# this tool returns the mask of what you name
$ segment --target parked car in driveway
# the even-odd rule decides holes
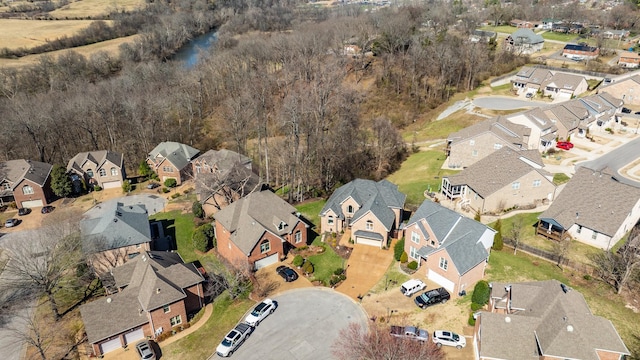
[[[418,307],[424,309],[432,305],[440,303],[444,304],[450,299],[450,295],[448,291],[442,287],[440,288],[434,289],[427,291],[420,295],[415,298],[414,301]]]
[[[50,206],[43,206],[41,210],[41,213],[44,214],[51,213],[55,208],[56,207]]]
[[[407,296],[411,296],[417,292],[423,290],[426,286],[427,285],[420,280],[415,279],[411,279],[402,284],[400,290],[403,295]]]
[[[31,214],[31,209],[29,208],[20,208],[18,211],[18,215],[20,216],[24,216],[29,214],[30,212]]]
[[[439,348],[444,345],[447,346],[451,346],[460,349],[466,346],[466,340],[464,336],[461,336],[453,332],[444,330],[436,330],[433,334],[432,339],[435,344]]]
[[[255,327],[255,326],[259,325],[261,321],[274,312],[278,304],[272,300],[267,298],[257,305],[252,311],[245,319],[245,322],[250,325]]]
[[[152,346],[151,347],[151,343],[147,340],[143,340],[136,344],[136,350],[139,356],[140,360],[156,360],[156,356]]]
[[[147,185],[147,189],[154,189],[160,186],[160,184],[156,182],[151,182]]]
[[[5,220],[5,227],[8,228],[13,227],[18,225],[19,221],[16,219],[12,218]]]
[[[557,142],[556,147],[565,150],[569,150],[573,148],[574,146],[571,142],[563,141],[559,141],[561,142]]]
[[[621,110],[622,113],[630,114],[632,111],[631,109],[624,107]]]
[[[428,330],[420,329],[414,326],[391,326],[390,331],[391,335],[398,338],[413,340],[420,341],[427,341],[429,337]]]
[[[291,282],[297,280],[298,276],[298,274],[292,269],[286,266],[282,265],[277,267],[276,272],[287,282]]]

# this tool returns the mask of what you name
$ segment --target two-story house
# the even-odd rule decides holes
[[[557,72],[549,79],[543,82],[541,87],[544,96],[549,96],[553,99],[564,100],[569,100],[576,96],[580,95],[588,90],[588,84],[586,80],[583,76],[566,73]]]
[[[123,154],[107,150],[101,150],[99,151],[83,152],[76,155],[68,162],[67,169],[68,173],[77,175],[83,179],[86,184],[95,185],[99,186],[104,189],[117,188],[121,187],[126,177],[124,163],[124,159]]]
[[[630,51],[622,51],[620,54],[618,61],[618,65],[621,67],[628,68],[638,68],[640,65],[640,54]]]
[[[160,142],[149,154],[146,161],[151,168],[163,182],[168,179],[175,179],[178,185],[192,177],[192,168],[191,161],[199,155],[200,151],[190,146],[175,142]]]
[[[615,81],[598,88],[598,94],[602,95],[606,93],[618,99],[622,99],[625,104],[636,105],[640,105],[640,75],[636,74],[635,75],[625,78],[615,80]]]
[[[515,75],[511,81],[515,90],[516,90],[517,94],[534,94],[540,90],[545,82],[552,78],[553,74],[550,70],[534,67],[524,66]]]
[[[504,41],[504,47],[506,51],[508,51],[523,55],[530,54],[541,51],[544,45],[544,39],[542,36],[535,33],[530,29],[526,28],[520,28],[508,36]]]
[[[41,207],[50,204],[55,198],[50,186],[51,180],[50,174],[53,167],[52,165],[35,161],[21,159],[7,161],[0,163],[0,199],[4,202],[15,201],[17,208],[26,208]]]

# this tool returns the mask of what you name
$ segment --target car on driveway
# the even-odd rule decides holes
[[[408,297],[412,296],[414,294],[419,291],[423,290],[426,286],[426,284],[420,280],[416,279],[410,279],[401,285],[400,290],[402,294]]]
[[[565,141],[559,141],[561,142],[557,142],[556,147],[565,150],[569,150],[573,148],[574,146],[571,142]]]
[[[464,336],[461,336],[453,332],[444,330],[436,330],[433,334],[432,339],[435,344],[439,348],[444,345],[447,346],[451,346],[460,349],[466,346],[466,340]]]
[[[632,110],[628,108],[624,107],[621,110],[622,113],[629,114],[633,111]]]
[[[261,321],[274,312],[278,304],[272,300],[267,298],[257,305],[249,315],[245,318],[245,322],[250,325],[255,327],[255,326],[259,325]]]
[[[20,208],[18,211],[18,215],[20,216],[24,216],[29,214],[31,213],[31,209],[29,208]]]
[[[532,98],[534,95],[534,93],[526,93],[526,98]]]
[[[41,210],[41,213],[44,214],[51,213],[55,208],[56,207],[50,206],[43,206]]]
[[[12,218],[5,220],[5,227],[8,228],[17,226],[19,223],[20,222],[16,219]]]
[[[156,357],[155,352],[152,347],[150,342],[148,340],[144,340],[136,344],[136,350],[139,356],[140,360],[156,360]]]
[[[450,299],[450,295],[448,291],[442,287],[435,289],[429,290],[418,296],[414,300],[417,306],[423,309],[436,304],[440,303],[444,304]]]
[[[292,269],[286,266],[282,265],[277,267],[276,271],[286,282],[290,282],[294,281],[298,279],[298,274]]]
[[[154,189],[160,186],[160,184],[156,182],[151,182],[147,185],[147,189]]]

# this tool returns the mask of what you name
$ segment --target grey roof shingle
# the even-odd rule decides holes
[[[83,239],[83,251],[88,254],[139,244],[146,243],[151,241],[151,234],[147,211],[145,206],[141,204],[125,206],[122,202],[109,202],[95,206],[102,211],[91,211],[80,223],[81,231]]]
[[[99,151],[83,152],[79,153],[71,159],[68,163],[67,167],[67,171],[75,170],[80,173],[83,173],[82,166],[86,161],[90,161],[95,164],[97,168],[101,167],[107,160],[123,169],[124,163],[124,159],[122,154],[111,151],[105,150],[97,150]]]
[[[350,197],[353,198],[360,207],[353,215],[353,221],[355,221],[370,211],[379,219],[388,230],[391,229],[395,220],[395,215],[392,208],[403,209],[406,195],[398,191],[398,186],[386,180],[382,180],[377,182],[371,180],[361,179],[356,179],[335,190],[319,214],[323,216],[330,208],[339,218],[344,219],[344,215],[342,211],[341,204]]]
[[[500,138],[509,143],[515,148],[526,148],[527,140],[531,133],[531,129],[523,125],[515,124],[507,120],[508,119],[500,115],[500,117],[489,119],[473,125],[451,134],[447,138],[452,144],[469,139],[483,133],[491,132]]]
[[[497,300],[503,309],[509,296],[505,290],[505,286],[510,285],[511,314],[481,313],[480,356],[488,358],[511,359],[527,358],[522,354],[537,358],[538,346],[543,355],[554,357],[590,360],[599,360],[597,349],[622,354],[630,354],[610,321],[592,314],[583,296],[574,290],[565,291],[556,279],[546,281],[506,284],[493,282],[491,297]],[[504,341],[504,333],[509,333],[509,341]]]
[[[150,251],[139,255],[122,266],[113,269],[113,275],[119,287],[127,286],[121,291],[104,298],[82,305],[80,310],[90,344],[91,344],[149,322],[147,314],[153,310],[180,300],[186,297],[184,289],[205,281],[192,263],[184,264],[179,255],[174,253]]]
[[[521,28],[509,35],[513,40],[516,45],[523,44],[530,44],[530,45],[534,44],[543,43],[544,39],[542,36],[535,33],[530,29]]]
[[[50,175],[53,166],[49,164],[30,160],[18,159],[20,160],[11,160],[0,163],[0,182],[9,184],[12,189],[2,189],[0,196],[4,196],[11,195],[16,186],[22,179],[26,179],[35,183],[42,187],[44,186]]]
[[[539,68],[534,68],[524,66],[516,75],[516,81],[521,82],[525,82],[529,85],[536,85],[541,86],[544,82],[549,80],[553,76],[550,70]]]
[[[509,148],[503,148],[480,160],[466,168],[458,174],[447,177],[451,185],[455,186],[460,185],[466,185],[473,189],[477,194],[484,198],[492,194],[525,175],[534,172],[539,173],[541,178],[551,176],[548,172],[542,169],[543,165],[541,155],[537,150],[521,151],[515,151]],[[531,161],[538,166],[530,164]]]
[[[418,253],[427,255],[430,253],[443,250],[446,250],[460,275],[464,274],[471,269],[488,258],[489,254],[485,246],[480,240],[487,230],[491,231],[495,233],[493,229],[472,219],[467,218],[430,200],[425,200],[415,213],[412,215],[407,224],[407,228],[418,222],[425,221],[431,229],[440,245],[437,249],[429,251],[429,249],[420,249]]]
[[[237,163],[227,170],[213,173],[209,172],[205,172],[197,173],[195,177],[195,190],[198,195],[201,202],[203,203],[218,192],[223,191],[222,188],[226,188],[240,195],[245,195],[257,190],[262,190],[262,185],[259,176],[240,163]]]
[[[154,160],[154,161],[160,157],[165,158],[179,170],[181,170],[187,166],[200,152],[200,151],[190,146],[180,143],[179,142],[167,142],[162,142],[155,147],[149,154],[149,158]]]
[[[619,182],[607,171],[596,171],[579,166],[574,175],[547,210],[539,215],[538,219],[552,219],[565,229],[569,229],[574,223],[612,237],[617,231],[640,198],[640,188]]]
[[[225,229],[231,233],[230,240],[242,250],[244,254],[249,254],[255,247],[264,232],[268,231],[279,236],[290,233],[300,220],[296,215],[297,210],[292,206],[270,191],[267,190],[254,192],[236,201],[222,209],[214,215],[215,220],[221,224]],[[280,222],[284,222],[285,226],[281,230],[277,229]]]
[[[575,90],[580,84],[583,80],[585,80],[583,76],[565,73],[559,72],[554,74],[551,78],[546,81],[542,83],[542,87],[550,87],[568,90]]]

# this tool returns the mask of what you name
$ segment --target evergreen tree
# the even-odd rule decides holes
[[[54,165],[51,174],[51,186],[52,190],[56,196],[61,197],[66,197],[72,193],[73,187],[72,181],[70,177],[66,172],[66,169],[60,165]]]
[[[501,226],[501,219],[498,219],[493,227],[496,232],[494,239],[494,242],[492,248],[495,250],[499,251],[503,249],[503,242]]]

